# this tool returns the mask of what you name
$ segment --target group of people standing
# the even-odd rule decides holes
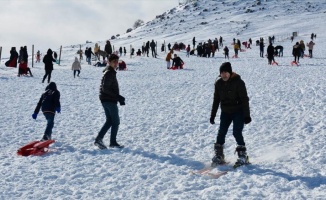
[[[33,76],[31,70],[28,66],[28,57],[27,46],[25,46],[20,48],[19,54],[17,53],[16,48],[17,47],[12,47],[10,51],[10,57],[8,61],[4,64],[8,67],[17,67],[17,63],[18,65],[18,76],[30,74],[30,76]]]

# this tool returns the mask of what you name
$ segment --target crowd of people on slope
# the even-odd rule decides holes
[[[218,108],[221,107],[220,126],[214,146],[215,155],[212,159],[212,163],[221,164],[225,163],[223,147],[228,129],[232,121],[234,126],[233,133],[237,144],[236,151],[238,154],[238,159],[236,163],[240,165],[249,163],[249,158],[246,151],[246,148],[242,132],[244,125],[251,122],[249,104],[249,100],[244,82],[239,75],[232,71],[231,62],[225,62],[220,67],[219,71],[220,77],[215,83],[214,99],[211,111],[210,123],[215,125],[215,119]],[[107,60],[101,82],[99,98],[106,116],[106,120],[96,137],[94,143],[99,149],[106,149],[107,147],[103,141],[105,135],[111,128],[110,143],[109,147],[122,148],[124,147],[117,142],[117,135],[120,122],[117,103],[122,106],[125,105],[125,98],[120,95],[118,81],[116,75],[118,69],[126,69],[126,65],[124,61],[120,60],[118,54],[122,55],[122,47],[119,48],[119,52],[113,52],[110,40],[105,47],[105,57],[103,61]],[[51,140],[55,114],[61,112],[60,94],[55,82],[51,82],[51,75],[53,68],[53,62],[56,62],[56,53],[49,49],[43,59],[45,67],[45,74],[43,78],[42,83],[48,78],[48,83],[32,115],[32,119],[36,119],[41,109],[47,122],[46,128],[41,140]],[[184,61],[174,52],[180,49],[186,49],[187,57],[189,57],[191,50],[190,46],[180,45],[168,45],[169,51],[166,57],[167,68],[183,69]],[[198,57],[214,57],[215,51],[223,47],[222,42],[216,39],[213,41],[209,40],[203,44],[199,43],[196,49]],[[11,50],[10,60],[5,64],[9,66],[17,67],[17,60],[21,69],[26,69],[31,73],[27,66],[28,60],[27,48],[22,48],[19,55],[14,47]],[[312,52],[315,44],[313,41],[315,34],[311,41],[305,45],[303,40],[294,44],[292,53],[298,63],[300,58],[304,58],[306,46],[309,48],[309,57],[312,58]],[[283,56],[283,46],[279,45],[273,47],[275,36],[269,38],[269,44],[267,48],[268,65],[275,61],[274,56]],[[136,55],[149,54],[149,50],[146,46],[150,47],[152,52],[152,57],[156,58],[156,44],[153,39],[151,43],[147,42],[144,46],[144,51],[138,50]],[[252,45],[251,37],[248,42],[242,43],[237,39],[232,40],[236,56],[241,49],[241,44],[248,48]],[[75,60],[72,64],[73,76],[79,78],[81,67],[80,60],[75,56]],[[91,55],[95,55],[90,46],[85,52],[87,63],[91,64]],[[260,48],[260,56],[264,58],[264,39],[260,38],[258,44]],[[229,50],[226,45],[223,50],[226,58],[229,58]],[[225,89],[230,89],[230,92],[225,96]],[[193,37],[193,47],[195,47],[196,41]],[[99,52],[100,48],[96,46],[96,52]]]

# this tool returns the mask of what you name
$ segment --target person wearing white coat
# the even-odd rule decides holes
[[[72,70],[74,71],[73,75],[74,73],[74,79],[76,75],[76,71],[78,73],[77,76],[78,78],[80,73],[81,67],[80,61],[79,63],[77,56],[76,58],[75,56],[75,60],[72,65]]]

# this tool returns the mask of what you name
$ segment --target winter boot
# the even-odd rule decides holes
[[[50,135],[44,134],[41,140],[39,141],[42,141],[51,140],[51,136]]]
[[[212,164],[210,165],[214,166],[218,165],[223,164],[225,163],[223,150],[223,146],[217,143],[215,143],[214,146],[215,155],[212,159]]]
[[[240,166],[250,164],[248,155],[247,155],[246,151],[246,147],[241,145],[237,146],[236,150],[234,151],[236,151],[238,155],[238,159],[235,164],[234,167],[235,168],[239,167]]]
[[[107,149],[107,148],[103,142],[102,139],[96,139],[94,143],[94,145],[98,147],[98,148],[102,150],[103,149]]]

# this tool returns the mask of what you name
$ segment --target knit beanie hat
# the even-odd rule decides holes
[[[232,70],[231,63],[230,62],[227,62],[223,63],[220,67],[220,74],[223,72],[227,72],[231,74],[232,74]]]

